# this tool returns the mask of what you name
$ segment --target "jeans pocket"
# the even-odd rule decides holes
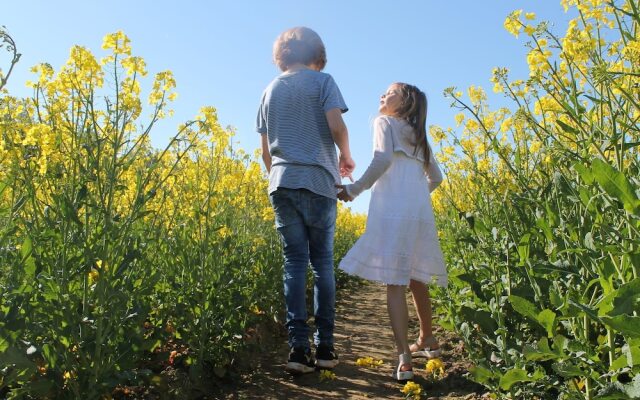
[[[320,229],[329,229],[334,227],[336,219],[337,200],[319,195],[313,195],[310,201],[310,205],[308,225]]]
[[[269,198],[274,210],[276,228],[279,228],[300,222],[300,217],[294,203],[293,199],[286,192],[277,190],[271,194]]]

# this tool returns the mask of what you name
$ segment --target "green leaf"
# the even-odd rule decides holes
[[[519,296],[512,295],[509,296],[509,300],[514,310],[524,316],[529,318],[534,321],[538,322],[538,315],[540,312],[533,303]]]
[[[617,272],[613,264],[609,258],[600,261],[602,262],[597,262],[595,266],[598,272],[597,275],[603,290],[605,297],[611,293],[614,289],[613,282],[613,276],[617,274]]]
[[[564,131],[573,135],[575,135],[579,132],[576,129],[570,126],[564,122],[558,119],[557,118],[556,122]]]
[[[573,167],[582,179],[587,185],[591,185],[594,181],[594,177],[590,169],[588,168],[584,165],[580,163],[574,163]]]
[[[568,301],[570,305],[579,309],[582,311],[589,317],[594,321],[600,321],[600,319],[597,314],[596,311],[585,305],[580,303],[578,303],[573,300]]]
[[[19,369],[24,372],[31,370],[35,371],[36,365],[30,360],[26,357],[26,353],[23,351],[21,351],[15,347],[9,347],[6,351],[0,354],[0,366],[12,366]]]
[[[627,283],[622,285],[617,289],[611,292],[600,301],[597,306],[600,315],[616,316],[623,314],[633,315],[634,311],[640,310],[640,278],[637,278]]]
[[[515,384],[521,382],[534,382],[544,377],[544,372],[537,369],[533,376],[529,376],[527,371],[523,369],[514,368],[514,369],[509,370],[501,377],[499,385],[504,390],[508,390]]]
[[[545,309],[539,313],[537,317],[537,321],[546,329],[548,337],[553,337],[555,328],[555,323],[556,315],[553,311],[549,309]]]
[[[629,181],[624,174],[620,172],[608,163],[600,159],[594,159],[592,163],[592,172],[595,179],[609,195],[615,198],[622,203],[625,210],[630,213],[640,215],[640,201],[636,195],[634,187]]]
[[[546,213],[549,224],[551,227],[555,227],[559,224],[559,219],[554,211],[552,210],[550,205],[548,201],[545,204]]]
[[[565,378],[580,377],[586,376],[586,373],[577,366],[568,361],[563,361],[553,364],[552,369]]]
[[[600,318],[603,323],[622,334],[626,336],[635,337],[640,337],[640,317],[636,316],[630,316],[622,314],[624,315],[613,316],[615,317],[604,316]]]
[[[3,338],[5,337],[0,336],[0,354],[4,352],[8,349],[10,344],[8,340],[9,339]]]
[[[561,355],[559,355],[555,352],[550,349],[547,338],[543,337],[534,345],[525,345],[523,352],[524,356],[527,361],[541,361],[561,358]]]
[[[474,309],[466,306],[461,306],[461,312],[465,318],[468,322],[472,322],[478,325],[483,332],[488,335],[493,336],[494,332],[497,330],[498,326],[496,322],[492,317],[490,313],[486,311]]]
[[[44,344],[42,347],[42,352],[46,361],[52,369],[56,367],[58,355],[53,346],[49,344]]]
[[[625,355],[621,355],[616,359],[612,362],[609,368],[609,371],[617,371],[628,366],[627,358]]]
[[[598,392],[594,399],[601,400],[625,400],[640,399],[640,374],[636,374],[633,379],[629,384],[623,384],[619,382],[610,383]]]
[[[518,246],[518,253],[520,258],[519,265],[524,266],[529,258],[530,244],[530,240],[531,234],[527,232],[520,240]]]
[[[546,218],[541,217],[536,220],[536,226],[541,229],[545,237],[548,241],[553,241],[553,235]]]
[[[32,255],[33,251],[33,247],[32,240],[27,236],[24,240],[20,249],[23,263],[26,275],[28,279],[34,279],[36,270],[35,260]]]
[[[591,232],[587,232],[584,238],[584,244],[585,248],[586,248],[593,251],[597,250],[595,246],[595,245],[592,233]]]
[[[477,276],[467,273],[456,275],[451,278],[456,278],[464,283],[468,284],[471,289],[476,296],[483,301],[487,301],[485,296],[485,292],[483,290],[481,286],[478,282]]]
[[[637,365],[640,365],[640,346],[634,346],[630,344],[626,344],[626,345],[622,347],[622,351],[626,358],[627,365],[632,368]]]
[[[483,384],[490,383],[495,377],[495,373],[489,369],[478,365],[470,367],[469,371],[472,376],[474,381],[478,383]]]

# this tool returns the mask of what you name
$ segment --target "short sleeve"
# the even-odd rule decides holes
[[[324,82],[322,86],[321,97],[322,104],[324,112],[337,108],[343,113],[347,112],[348,108],[337,85],[334,80],[331,76],[327,74]]]
[[[256,131],[261,134],[263,134],[267,133],[267,129],[266,116],[265,108],[268,106],[265,103],[265,94],[263,94],[260,105],[258,109],[256,120]]]

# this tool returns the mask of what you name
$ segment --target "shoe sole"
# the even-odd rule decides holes
[[[437,349],[435,350],[422,350],[414,352],[411,353],[412,357],[417,357],[415,358],[421,357],[428,358],[430,359],[439,357],[442,353],[442,349]]]
[[[319,368],[330,369],[334,368],[339,364],[339,360],[336,359],[332,360],[323,360],[317,359],[316,362],[316,366]]]
[[[413,371],[400,371],[400,373],[396,372],[393,373],[392,376],[397,382],[401,383],[405,383],[414,379],[415,375]]]
[[[301,363],[293,362],[288,362],[285,368],[285,371],[292,375],[300,375],[308,373],[315,371],[315,368],[313,367],[308,366]]]

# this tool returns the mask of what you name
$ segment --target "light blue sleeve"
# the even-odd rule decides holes
[[[263,93],[260,105],[258,109],[258,111],[256,119],[256,131],[261,134],[263,134],[267,133],[267,126],[265,112],[265,106],[266,108],[265,99],[266,93]]]
[[[343,113],[347,112],[348,108],[337,85],[331,75],[325,74],[326,77],[323,83],[321,93],[321,99],[324,112],[337,108]]]

